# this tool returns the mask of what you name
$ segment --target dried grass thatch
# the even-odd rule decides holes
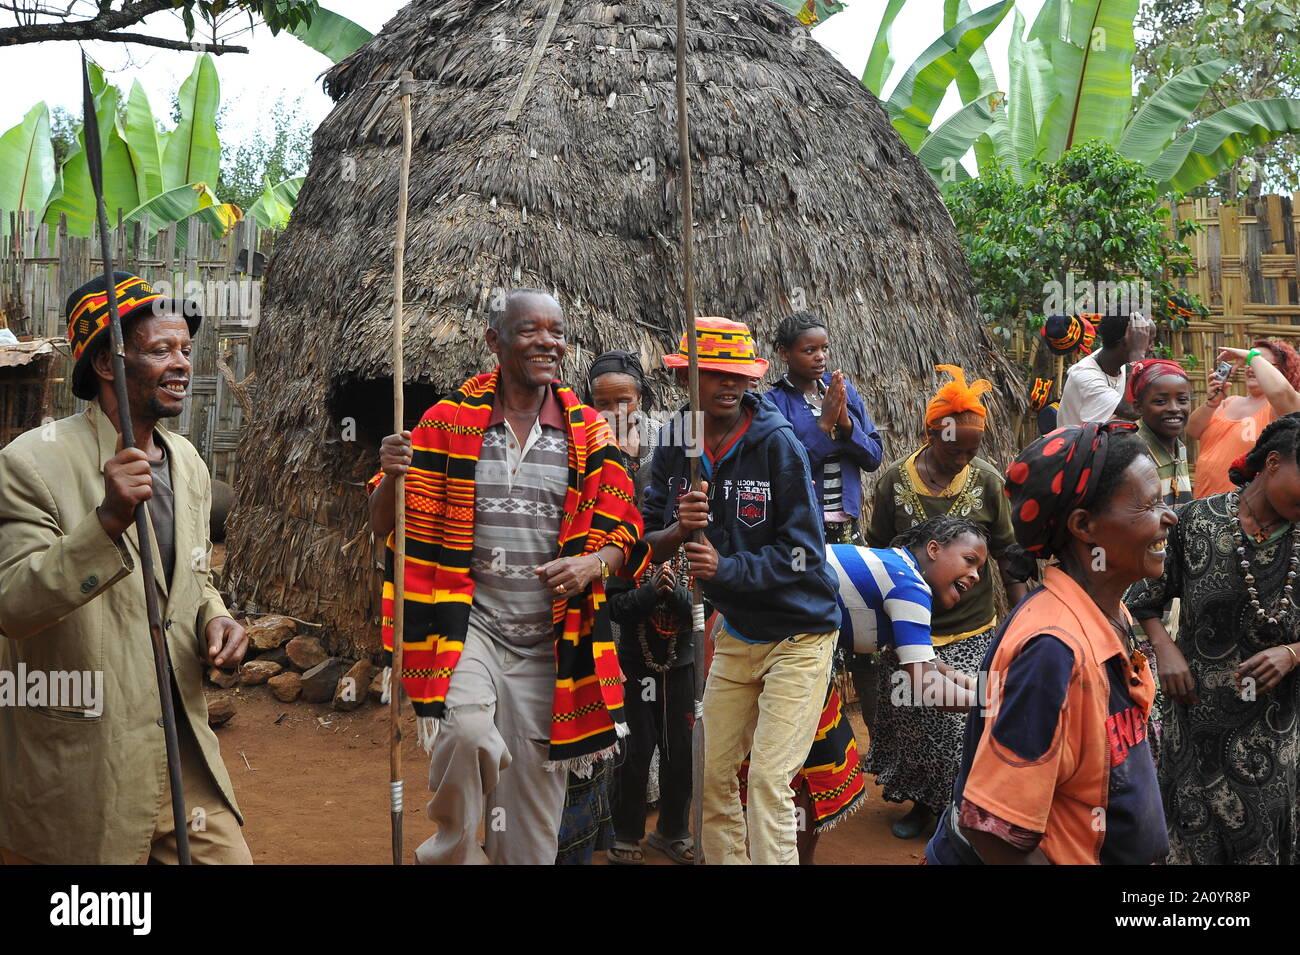
[[[490,291],[519,283],[551,287],[566,310],[570,332],[565,377],[576,381],[594,355],[611,346],[639,350],[649,368],[681,335],[679,183],[675,127],[673,6],[660,0],[608,4],[563,0],[531,81],[527,69],[553,0],[414,0],[368,45],[329,71],[325,85],[338,104],[316,133],[310,174],[269,268],[262,323],[256,335],[254,411],[240,446],[243,476],[230,529],[229,582],[238,601],[326,622],[339,648],[377,648],[377,579],[366,529],[364,480],[375,468],[377,439],[390,415],[391,266],[401,130],[392,82],[404,68],[414,72],[414,149],[406,262],[406,376],[440,393],[491,364],[481,336]],[[950,218],[930,177],[894,131],[876,99],[782,9],[765,0],[691,2],[690,84],[699,310],[746,320],[764,342],[785,313],[804,306],[829,316],[838,364],[856,381],[894,456],[913,446],[939,362],[959,362],[998,385],[995,418],[1009,423],[1021,409],[1020,384],[977,320],[966,263]],[[1010,428],[990,431],[988,455],[1005,462],[1013,451]],[[348,417],[363,423],[361,441],[344,440]]]

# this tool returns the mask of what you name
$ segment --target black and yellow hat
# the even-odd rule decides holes
[[[68,319],[68,336],[73,356],[72,392],[77,397],[87,401],[96,396],[97,390],[91,365],[93,354],[110,339],[107,285],[104,276],[100,275],[75,290],[68,298],[65,311]],[[202,319],[199,303],[191,300],[177,300],[164,297],[142,278],[124,271],[115,271],[113,277],[119,316],[123,322],[148,310],[157,315],[169,313],[184,316],[191,335],[196,334]]]

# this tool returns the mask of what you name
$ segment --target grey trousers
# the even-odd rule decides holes
[[[439,830],[415,850],[417,863],[431,865],[487,864],[508,865],[554,865],[568,773],[546,771],[555,678],[554,657],[530,658],[514,653],[487,637],[472,617],[464,649],[454,672],[447,697],[448,712],[442,722],[431,753],[429,815]],[[481,849],[477,835],[482,823],[486,842]]]

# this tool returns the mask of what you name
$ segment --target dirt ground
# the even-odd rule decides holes
[[[210,699],[227,696],[236,702],[236,717],[215,731],[246,822],[244,834],[257,864],[389,864],[391,857],[389,800],[388,709],[368,702],[351,713],[335,711],[329,704],[281,703],[264,687],[207,690]],[[889,827],[904,814],[906,807],[881,801],[879,788],[868,778],[868,795],[855,813],[819,839],[816,855],[817,864],[917,864],[924,848],[923,839],[904,842],[893,837]],[[408,711],[404,723],[402,764],[405,784],[404,842],[406,862],[412,862],[414,849],[435,831],[426,815],[428,759],[416,742],[415,717]],[[862,754],[867,752],[867,735],[858,713],[850,713]],[[647,864],[673,864],[658,852],[644,846]],[[224,564],[224,545],[214,546],[213,566]],[[597,853],[596,864],[606,864],[602,853]]]
[[[280,703],[263,687],[209,690],[209,698],[230,697],[236,702],[236,716],[216,733],[246,821],[244,834],[257,864],[388,864],[390,857],[388,777],[388,708],[369,703],[350,713],[335,712],[328,704]],[[856,813],[821,838],[817,853],[818,864],[917,864],[924,846],[921,839],[905,842],[893,838],[888,827],[902,815],[905,807],[881,802],[878,788],[869,783],[869,795]],[[427,759],[416,743],[414,716],[408,714],[404,728],[403,757],[405,788],[404,842],[407,862],[412,861],[414,849],[435,830],[423,810],[428,797]],[[647,863],[671,865],[662,855],[646,847]],[[862,752],[866,752],[866,733],[854,713],[853,718]]]

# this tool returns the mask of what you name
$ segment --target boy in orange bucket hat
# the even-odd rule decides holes
[[[749,383],[765,374],[769,363],[757,355],[747,326],[724,318],[697,318],[702,424],[692,427],[688,408],[681,409],[662,429],[643,508],[646,536],[656,561],[666,560],[684,546],[691,572],[700,582],[705,596],[722,616],[702,708],[706,729],[703,789],[703,848],[706,862],[715,864],[797,864],[796,819],[789,783],[803,764],[818,728],[839,626],[835,579],[827,563],[819,503],[804,448],[771,400],[749,391]],[[684,383],[688,360],[685,334],[677,352],[663,358]],[[737,772],[749,752],[748,815],[742,813]],[[691,454],[700,455],[705,490],[689,490]],[[703,541],[688,542],[695,531],[703,531]]]

